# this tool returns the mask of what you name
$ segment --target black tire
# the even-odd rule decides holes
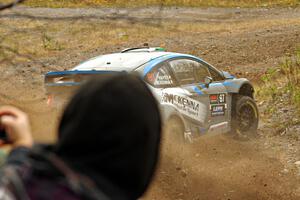
[[[166,132],[168,136],[169,137],[175,139],[175,141],[182,143],[185,142],[184,131],[184,125],[182,121],[179,117],[173,116],[175,117],[171,117],[168,121],[167,119],[166,128]]]
[[[257,106],[253,98],[246,96],[241,95],[237,95],[233,97],[232,114],[232,131],[235,135],[239,137],[248,139],[257,135],[257,131],[259,119],[259,114]]]

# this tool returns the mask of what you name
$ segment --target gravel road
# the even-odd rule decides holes
[[[48,23],[65,22],[65,29],[57,30],[62,36],[70,21],[89,22],[102,22],[116,24],[116,29],[125,24],[137,24],[141,23],[157,27],[165,34],[155,36],[146,41],[151,45],[158,46],[163,43],[168,50],[198,55],[219,68],[228,70],[238,76],[244,76],[259,84],[261,75],[281,62],[285,56],[293,53],[300,43],[300,8],[272,8],[246,9],[234,8],[230,9],[218,8],[172,8],[158,7],[138,9],[103,9],[99,8],[89,9],[59,9],[18,7],[0,14],[0,23],[14,22],[26,19],[41,23]],[[275,143],[273,137],[262,137],[249,141],[238,141],[227,135],[220,135],[212,137],[202,138],[191,145],[179,150],[174,145],[170,145],[171,139],[164,143],[161,162],[157,175],[148,193],[143,199],[188,199],[250,200],[257,199],[262,200],[273,199],[292,200],[300,199],[300,170],[293,163],[300,159],[299,143],[282,137],[279,143]],[[2,81],[1,87],[0,103],[17,105],[29,113],[32,120],[35,137],[40,141],[47,141],[53,137],[57,124],[57,112],[45,107],[45,92],[43,88],[43,74],[54,68],[58,70],[69,69],[76,63],[99,54],[117,51],[121,48],[135,45],[131,42],[123,42],[118,46],[103,46],[93,49],[84,48],[88,44],[83,44],[75,39],[71,42],[79,43],[77,48],[63,50],[58,53],[50,53],[47,57],[35,58],[34,61],[24,62],[15,67],[6,66],[0,63],[0,72]],[[212,27],[203,31],[192,26],[183,30],[178,28],[178,32],[173,28],[186,23],[201,26]],[[288,145],[292,143],[293,155],[288,164],[285,158],[289,156],[288,151],[292,147]],[[266,131],[263,122],[260,126],[260,135]],[[142,44],[138,37],[137,44]],[[16,31],[21,30],[15,26]]]

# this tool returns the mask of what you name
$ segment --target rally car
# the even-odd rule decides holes
[[[88,60],[80,64],[69,71],[64,71],[48,72],[45,76],[45,84],[46,90],[49,96],[48,100],[48,104],[54,104],[66,99],[65,95],[92,76],[96,76],[100,78],[112,73],[135,73],[142,77],[152,91],[160,104],[163,121],[166,124],[173,124],[171,133],[178,138],[185,140],[190,140],[199,135],[232,132],[245,135],[255,134],[258,126],[258,110],[253,96],[254,92],[252,84],[246,78],[237,78],[227,72],[221,71],[211,65],[200,58],[186,54],[167,52],[162,48],[155,48],[143,47],[126,49],[121,52],[99,56]]]

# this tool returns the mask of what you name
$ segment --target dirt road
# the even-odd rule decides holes
[[[161,166],[154,184],[147,199],[224,199],[228,200],[241,199],[251,200],[256,199],[299,199],[297,191],[299,185],[295,178],[286,173],[283,166],[276,157],[273,157],[262,151],[258,146],[257,142],[239,142],[223,135],[214,137],[206,138],[196,143],[184,150],[184,154],[176,149],[168,148],[164,152]]]
[[[0,64],[1,87],[0,104],[13,104],[21,107],[30,114],[32,120],[35,138],[40,141],[47,141],[52,140],[57,124],[57,112],[45,107],[46,98],[43,87],[43,73],[54,69],[59,70],[68,69],[80,61],[105,52],[119,51],[122,47],[139,46],[145,42],[153,46],[163,46],[170,50],[198,55],[219,68],[228,70],[237,75],[246,77],[259,84],[260,77],[266,70],[275,66],[287,55],[292,54],[300,42],[300,8],[264,9],[230,9],[210,8],[206,9],[174,8],[128,9],[119,10],[111,9],[66,9],[30,8],[21,7],[0,14],[0,24],[11,23],[16,24],[14,31],[23,31],[28,34],[30,30],[21,26],[18,22],[23,20],[37,23],[41,26],[52,26],[56,23],[64,23],[66,27],[72,22],[81,23],[111,23],[113,29],[120,29],[123,35],[122,28],[128,26],[134,29],[136,24],[142,24],[154,28],[157,32],[150,34],[146,41],[139,37],[126,40],[120,40],[119,45],[113,46],[106,44],[91,48],[89,43],[95,43],[87,39],[81,40],[66,35],[69,29],[64,27],[56,28],[54,32],[69,43],[75,43],[75,46],[57,51],[51,51],[47,56],[35,57],[33,61],[21,62],[13,66],[8,64]],[[236,200],[245,199],[300,199],[300,170],[294,165],[295,161],[300,160],[299,141],[292,141],[282,137],[278,143],[261,122],[259,138],[249,141],[238,141],[225,135],[203,138],[191,145],[187,146],[183,149],[176,149],[177,145],[170,145],[170,139],[163,147],[162,160],[154,182],[145,199],[208,199]],[[28,39],[28,45],[38,45]],[[293,157],[288,153],[293,150]]]

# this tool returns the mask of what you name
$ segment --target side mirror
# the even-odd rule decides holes
[[[206,76],[204,81],[205,83],[205,87],[208,88],[209,88],[209,83],[210,85],[213,81],[213,79],[211,77],[207,76]]]

